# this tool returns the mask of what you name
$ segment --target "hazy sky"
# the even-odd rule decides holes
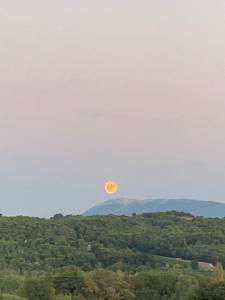
[[[225,201],[225,0],[219,0],[78,0],[0,0],[0,212],[7,215],[26,215],[49,216],[57,212],[76,214],[108,198],[103,189],[105,180],[112,179],[118,181],[120,188],[116,197],[145,198],[172,197],[188,197],[209,200]]]

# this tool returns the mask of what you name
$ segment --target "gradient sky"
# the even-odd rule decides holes
[[[108,198],[104,191],[104,182],[110,178],[118,181],[120,188],[116,196],[134,198],[187,197],[208,200],[225,201],[225,0],[219,0],[140,0],[43,0],[0,0],[0,212],[6,215],[22,215],[50,216],[58,212],[66,214],[78,214],[91,206]]]

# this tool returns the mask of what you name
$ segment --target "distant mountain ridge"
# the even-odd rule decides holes
[[[178,211],[189,213],[195,216],[212,217],[225,217],[225,203],[218,202],[197,200],[189,199],[155,199],[137,200],[125,198],[120,198],[118,199],[111,199],[104,202],[100,203],[89,209],[82,214],[83,216],[100,215],[107,215],[111,214],[118,215],[132,215],[133,213],[140,214],[148,212],[164,212],[173,210]]]

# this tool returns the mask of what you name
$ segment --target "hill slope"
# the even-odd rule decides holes
[[[50,219],[46,219],[22,217],[0,217],[0,289],[4,294],[3,299],[23,299],[12,296],[7,297],[6,293],[19,294],[24,291],[29,295],[26,299],[53,299],[48,297],[44,298],[45,293],[54,287],[57,294],[61,294],[54,299],[71,299],[70,294],[80,293],[79,299],[109,299],[135,299],[139,300],[148,299],[186,300],[201,299],[224,299],[224,290],[220,288],[223,293],[220,298],[216,292],[216,298],[206,296],[199,298],[194,297],[198,284],[207,283],[201,288],[210,287],[212,275],[197,268],[202,261],[205,268],[210,266],[205,262],[214,263],[219,260],[225,267],[225,219],[194,217],[189,214],[174,211],[165,213],[148,213],[132,216],[93,216],[89,217],[56,215]]]
[[[56,268],[71,265],[78,266],[87,270],[92,269],[100,265],[106,267],[119,263],[125,264],[131,268],[146,264],[153,266],[156,262],[154,256],[160,256],[190,260],[194,259],[211,263],[220,260],[225,266],[225,219],[219,219],[196,217],[184,213],[169,212],[165,213],[149,213],[133,216],[93,216],[89,217],[75,216],[56,217],[49,219],[18,217],[11,218],[5,217],[0,217],[0,270],[8,269],[19,270],[21,274],[25,271],[40,270],[52,270]]]
[[[140,201],[121,198],[122,199],[109,200],[93,207],[83,213],[84,216],[99,215],[107,215],[111,214],[120,215],[131,215],[134,213],[139,214],[147,212],[164,212],[173,210],[178,211],[182,211],[191,214],[195,216],[214,217],[225,217],[225,204],[217,202],[204,201],[185,199],[166,199],[144,200]]]
[[[127,265],[131,268],[147,264],[153,266],[156,262],[152,255],[191,260],[196,259],[200,261],[213,262],[219,260],[225,264],[225,219],[219,219],[196,217],[184,213],[168,212],[166,213],[149,213],[133,216],[94,216],[88,217],[76,216],[56,217],[49,219],[18,217],[11,218],[5,217],[0,217],[0,264],[1,270],[7,269],[20,270],[21,273],[28,270],[50,270],[69,265],[75,265],[88,270],[100,265],[106,267],[119,263]]]

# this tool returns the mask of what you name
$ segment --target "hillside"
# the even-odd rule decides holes
[[[76,216],[58,217],[47,219],[20,217],[9,218],[5,217],[0,217],[0,269],[28,270],[50,270],[59,267],[70,265],[74,265],[88,270],[100,265],[106,267],[120,262],[131,268],[146,264],[150,265],[155,263],[152,255],[203,261],[214,262],[219,259],[225,264],[225,219],[207,219],[193,216],[182,213],[170,212],[166,213],[151,213],[129,217],[125,216],[98,216],[88,217]]]
[[[108,200],[93,207],[89,209],[83,213],[84,216],[99,215],[107,215],[111,214],[118,215],[132,215],[133,213],[140,214],[147,212],[164,212],[173,210],[178,211],[189,213],[195,216],[214,217],[225,217],[225,203],[215,202],[209,201],[205,201],[186,199],[166,199],[144,200],[134,200],[122,198],[120,199]]]
[[[207,263],[215,263],[219,261],[225,266],[225,219],[196,217],[185,213],[172,211],[165,213],[149,213],[131,216],[93,216],[89,217],[77,216],[63,216],[59,214],[50,219],[44,219],[24,217],[0,217],[0,299],[7,300],[17,299],[22,300],[67,300],[71,299],[78,300],[102,299],[121,300],[146,300],[150,299],[159,300],[201,300],[210,299],[214,300],[225,299],[225,284],[220,282],[215,276],[223,276],[223,266],[219,263],[214,267]],[[210,266],[214,269],[218,271],[213,273]]]

